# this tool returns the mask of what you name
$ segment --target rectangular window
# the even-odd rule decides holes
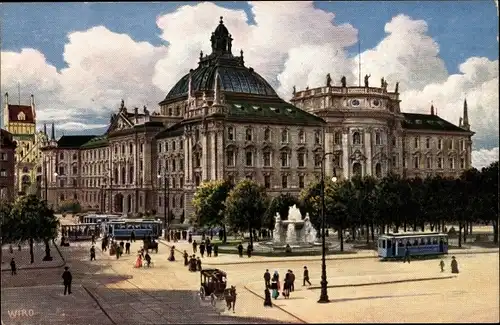
[[[1,171],[0,169],[0,176],[2,177],[6,177],[7,176],[7,172],[6,169],[2,169]]]
[[[454,148],[454,141],[455,140],[451,139],[449,141],[449,150],[453,150]]]
[[[301,152],[299,152],[298,155],[297,160],[298,158],[298,167],[304,167],[305,165],[305,153]]]
[[[450,158],[449,161],[449,165],[450,169],[454,169],[455,167],[455,160],[454,158]]]
[[[176,182],[176,178],[174,176],[172,179],[172,186],[170,187],[175,188],[176,188],[176,184],[177,186]]]
[[[426,149],[429,149],[430,147],[430,138],[426,138]]]
[[[428,157],[426,160],[426,167],[427,169],[431,169],[432,167],[432,158]]]
[[[463,151],[465,150],[465,142],[464,140],[460,140],[460,150]]]
[[[195,185],[198,186],[200,185],[200,177],[201,176],[197,175],[195,177]]]
[[[65,171],[64,167],[59,167],[59,175],[65,175]]]
[[[438,146],[437,144],[438,150],[442,150],[442,139],[438,139]]]
[[[419,137],[415,137],[414,140],[414,148],[417,148],[415,149],[419,148]]]
[[[172,143],[172,150],[175,151],[176,149],[176,143],[175,139]]]
[[[162,142],[158,143],[158,152],[161,153],[162,151],[162,143],[160,143]]]
[[[286,152],[282,152],[281,155],[281,166],[284,167],[289,167],[289,154]]]
[[[438,158],[437,163],[437,168],[441,169],[442,167],[443,169],[443,158]]]
[[[270,189],[271,187],[271,177],[269,175],[265,175],[264,178],[264,184],[266,189]]]
[[[77,168],[78,167],[74,166],[72,168],[72,173],[73,175],[77,174],[78,170],[77,172]]]
[[[227,153],[226,160],[226,164],[229,166],[234,166],[234,151],[228,151]]]
[[[317,167],[321,167],[322,159],[321,155],[319,154],[315,154],[314,157],[314,166]]]
[[[183,142],[182,138],[179,142],[180,150],[183,150],[184,145],[183,147]]]
[[[246,166],[253,166],[253,153],[251,152],[246,152]]]
[[[301,175],[299,177],[299,188],[303,189],[305,186],[304,177],[305,176]]]
[[[7,160],[7,154],[5,153],[0,153],[0,160],[5,161]]]
[[[392,161],[392,167],[396,168],[397,166],[397,157],[398,156],[394,155]]]
[[[172,171],[174,171],[175,173],[176,169],[176,160],[174,160],[176,159],[172,160]]]
[[[287,188],[288,186],[288,176],[284,175],[282,177],[282,188]]]
[[[75,179],[72,180],[73,187],[77,187],[77,180]]]
[[[417,169],[419,168],[420,164],[419,157],[414,157],[414,168]]]
[[[461,158],[460,161],[460,167],[461,169],[465,169],[465,164],[466,166],[465,162],[465,158]]]
[[[180,186],[180,188],[183,188],[184,186],[184,178],[182,175],[179,180]]]
[[[227,131],[227,136],[228,140],[229,140],[233,141],[234,139],[234,128],[230,127],[229,127]]]
[[[270,167],[271,165],[271,153],[269,152],[264,152],[263,156],[264,162],[264,167]]]
[[[342,141],[341,140],[341,133],[339,132],[335,132],[334,135],[334,144],[339,145],[340,145]]]
[[[158,198],[158,206],[161,207],[162,207],[162,198],[160,195]]]

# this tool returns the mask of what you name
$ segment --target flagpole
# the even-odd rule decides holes
[[[358,86],[361,87],[361,58],[360,43],[360,39],[358,39]]]

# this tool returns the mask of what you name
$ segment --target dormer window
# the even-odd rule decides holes
[[[26,117],[24,113],[22,112],[20,112],[17,117],[19,119],[17,120],[23,121],[27,118]]]
[[[252,141],[252,130],[251,128],[247,128],[245,131],[245,140],[248,141]]]
[[[287,143],[288,141],[289,136],[288,131],[289,130],[283,130],[281,134],[281,142],[283,143]]]

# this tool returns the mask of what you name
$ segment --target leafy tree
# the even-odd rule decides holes
[[[59,207],[59,211],[62,213],[71,213],[73,214],[80,213],[82,210],[80,203],[78,201],[73,199],[69,199],[60,203]]]
[[[59,222],[55,216],[53,210],[47,206],[46,200],[41,200],[34,195],[27,195],[19,198],[15,203],[11,211],[12,217],[17,222],[19,230],[18,238],[21,240],[29,240],[31,263],[34,263],[33,244],[35,242],[44,242],[46,255],[42,260],[52,260],[50,253],[50,240],[56,239]]]
[[[297,205],[300,209],[300,204],[299,199],[289,193],[281,194],[273,198],[270,203],[264,217],[263,223],[266,228],[273,230],[275,225],[275,220],[276,212],[280,214],[282,220],[287,218],[289,209],[290,206]]]
[[[478,196],[479,204],[481,213],[480,217],[484,222],[492,224],[494,233],[494,242],[498,244],[499,228],[498,197],[498,189],[499,161],[497,161],[482,169],[478,180],[480,184]]]
[[[1,228],[1,244],[10,243],[14,241],[20,237],[19,230],[16,221],[12,216],[11,210],[13,205],[8,201],[0,200],[0,206]]]
[[[394,174],[390,174],[383,178],[379,184],[376,194],[377,195],[378,213],[381,217],[382,228],[385,228],[385,226],[394,227],[394,231],[397,233],[400,227],[404,224],[406,219],[404,216],[407,209],[403,196],[404,180],[398,175]]]
[[[224,244],[227,240],[226,227],[225,220],[226,200],[230,192],[233,187],[232,183],[226,180],[215,180],[211,181],[203,182],[196,190],[193,200],[193,204],[195,208],[195,216],[197,223],[201,226],[222,226],[224,235],[223,240]]]
[[[310,183],[307,187],[302,190],[299,196],[300,205],[302,206],[305,213],[309,213],[310,220],[316,229],[320,229],[322,220],[321,219],[321,184],[319,181]],[[325,179],[325,188],[328,183]]]
[[[253,229],[259,229],[262,225],[263,216],[267,209],[267,197],[265,189],[262,185],[250,180],[242,180],[230,191],[226,201],[226,216],[225,221],[235,230],[240,230],[247,229],[250,233],[250,245],[253,245]]]

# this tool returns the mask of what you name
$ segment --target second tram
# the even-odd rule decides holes
[[[380,235],[378,239],[378,256],[383,259],[400,258],[404,257],[406,249],[408,249],[411,256],[419,256],[440,255],[448,253],[448,235],[443,233],[433,232],[407,233],[391,233]]]

